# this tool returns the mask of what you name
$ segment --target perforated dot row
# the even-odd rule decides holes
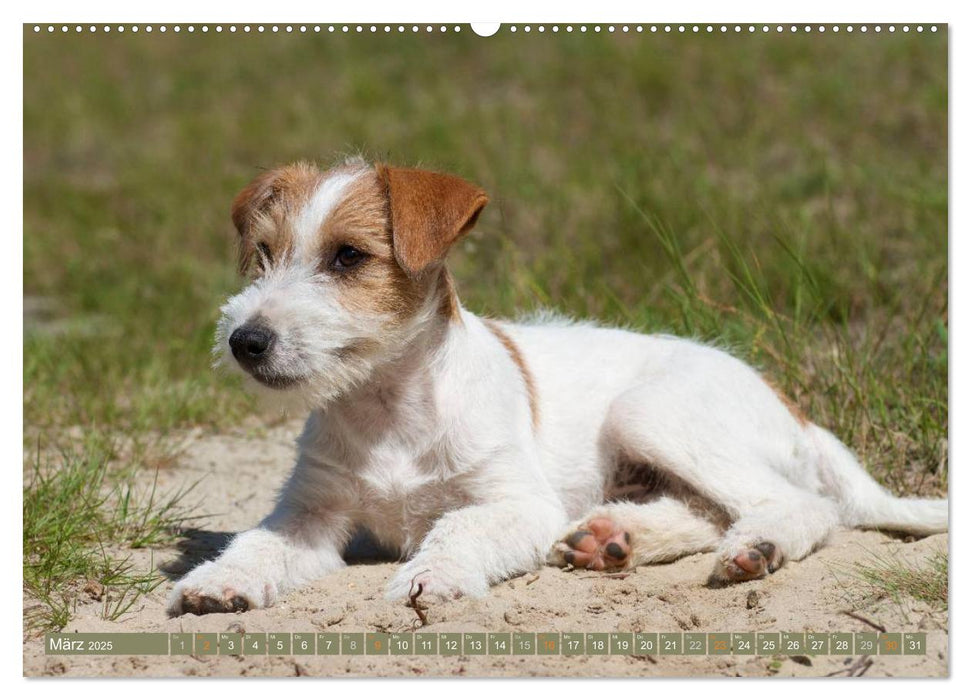
[[[245,33],[380,33],[431,33],[462,32],[462,28],[457,25],[215,25],[156,25],[33,25],[34,33],[102,32],[133,33],[143,32],[204,33],[214,32]],[[925,25],[712,25],[673,25],[564,25],[509,25],[504,29],[511,33],[579,32],[666,33],[767,33],[774,32],[778,33],[875,32],[924,32]],[[930,25],[926,28],[931,32],[938,32],[938,25]]]

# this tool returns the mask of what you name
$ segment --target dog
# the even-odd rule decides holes
[[[234,199],[231,216],[239,235],[240,269],[254,279],[222,308],[215,351],[265,393],[309,409],[296,463],[271,513],[255,528],[237,535],[217,559],[199,565],[175,585],[168,607],[170,615],[239,611],[270,606],[282,596],[346,565],[341,555],[360,529],[405,559],[385,589],[389,599],[404,598],[420,584],[424,595],[445,599],[485,595],[491,585],[547,563],[593,570],[627,569],[714,550],[713,586],[759,578],[813,552],[836,527],[880,528],[922,535],[947,531],[947,500],[897,499],[877,484],[836,436],[809,421],[752,368],[721,350],[677,337],[643,334],[554,318],[512,323],[480,318],[461,306],[444,260],[451,246],[474,226],[489,197],[481,188],[453,175],[349,159],[325,171],[303,162],[263,172]]]

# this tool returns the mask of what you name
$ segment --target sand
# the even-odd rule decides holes
[[[928,635],[925,656],[872,656],[865,660],[845,655],[807,657],[692,656],[47,656],[40,636],[30,634],[23,645],[24,675],[73,677],[302,676],[482,677],[817,676],[865,673],[867,677],[943,677],[948,675],[948,614],[912,599],[895,600],[877,596],[852,573],[854,562],[890,555],[916,564],[948,546],[947,534],[907,542],[879,532],[843,531],[835,534],[828,545],[802,562],[791,563],[765,579],[715,590],[704,586],[714,555],[701,553],[668,565],[641,567],[624,578],[548,567],[493,587],[488,597],[429,604],[424,632],[736,632],[763,631],[872,632],[874,627],[847,614],[849,610],[890,631],[923,631]],[[195,530],[175,547],[129,551],[135,564],[147,568],[153,561],[173,577],[201,557],[212,556],[233,532],[253,526],[270,509],[275,491],[291,467],[299,424],[286,423],[254,435],[252,431],[215,435],[191,432],[178,459],[158,473],[159,489],[165,492],[199,481],[190,499],[200,519],[191,521]],[[398,565],[388,562],[361,562],[287,596],[270,610],[168,619],[164,605],[172,584],[168,581],[140,599],[124,616],[114,621],[104,620],[105,601],[83,593],[66,632],[414,632],[418,617],[405,603],[384,601],[383,590]],[[155,475],[145,474],[146,489]]]

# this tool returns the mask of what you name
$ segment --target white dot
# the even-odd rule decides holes
[[[173,28],[173,30],[175,33],[179,33],[181,31],[181,27],[177,25]]]
[[[850,33],[852,33],[853,29],[853,27],[851,26],[847,26],[846,31]]]
[[[820,33],[824,33],[826,31],[826,27],[824,25],[820,25],[818,28],[818,30]]]
[[[66,33],[68,31],[68,27],[66,25],[61,27],[61,31],[64,33]]]
[[[598,33],[601,31],[601,27],[599,25],[594,27],[594,31]]]
[[[769,25],[763,25],[763,27],[762,29],[763,33],[766,33],[770,31],[770,28],[767,26]]]
[[[159,31],[162,33],[164,33],[167,31],[167,27],[163,25],[159,27]]]
[[[524,27],[524,32],[528,33],[531,31],[531,27],[528,25]]]
[[[637,28],[637,32],[640,33],[644,32],[643,31],[643,27],[642,26],[638,26]]]
[[[221,33],[223,31],[223,27],[221,25],[217,25],[215,28],[215,29],[217,33]]]
[[[315,33],[319,33],[321,32],[321,28],[320,25],[315,25],[314,27],[314,31]]]
[[[742,32],[741,31],[741,27],[737,25],[736,25],[734,29],[736,33]]]
[[[545,32],[545,27],[543,26],[539,26],[537,30],[541,33]]]
[[[79,25],[77,26],[76,27],[76,32],[79,33],[83,31],[82,27]]]
[[[685,27],[682,25],[678,27],[678,31],[681,33],[683,33],[685,31]]]
[[[552,31],[555,33],[557,33],[559,31],[559,27],[555,25],[552,27]]]
[[[874,31],[878,33],[882,31],[882,30],[881,26],[875,26],[874,29]]]
[[[832,30],[834,33],[838,33],[840,30],[839,26],[834,26]]]
[[[724,25],[721,26],[721,30],[724,34],[724,32],[727,32],[727,27]]]
[[[440,32],[444,33],[445,32],[447,31],[447,27],[443,25],[440,28]]]
[[[613,33],[615,31],[615,27],[611,25],[611,26],[608,27],[608,31],[611,33]]]
[[[377,31],[377,30],[376,26],[372,25],[370,28],[370,31],[373,33]]]
[[[134,26],[130,29],[133,33],[137,33],[139,28],[137,27],[139,26]]]
[[[625,25],[625,26],[622,27],[622,31],[626,33],[629,32],[629,27]]]
[[[40,32],[40,27],[37,25],[36,24],[33,28],[33,29],[35,33]]]
[[[923,32],[924,30],[924,29],[922,25],[920,25],[917,27],[917,31],[919,32]]]
[[[777,28],[777,33],[779,33],[783,32],[783,27],[780,25],[778,25]]]
[[[868,29],[865,25],[861,27],[860,31],[864,33],[866,33]]]
[[[124,26],[120,26],[116,29],[119,33],[123,33],[125,30]]]
[[[936,25],[934,25],[930,27],[932,32],[937,32],[938,30],[937,26]]]
[[[665,25],[664,30],[664,31],[668,33],[671,31],[671,27],[669,25]]]
[[[49,33],[54,32],[54,27],[49,25],[48,30]],[[110,32],[110,29],[109,30]]]
[[[433,27],[430,25],[429,24],[426,28],[426,32],[430,33],[433,31]]]
[[[510,28],[510,32],[515,33],[517,30],[516,26],[511,26]]]
[[[888,29],[888,31],[892,33],[896,31],[896,29],[895,27],[891,25]]]
[[[89,27],[89,31],[93,33],[97,31],[97,28],[93,25]]]
[[[713,32],[713,28],[710,24],[706,27],[706,31],[709,33]]]
[[[751,25],[749,27],[749,31],[750,33],[754,33],[755,31],[755,27]]]
[[[791,34],[792,33],[796,33],[797,31],[797,27],[794,25],[790,27]]]
[[[153,27],[150,25],[148,26],[146,26],[145,31],[149,33],[153,31]]]
[[[909,26],[904,26],[903,29],[904,32],[909,32],[910,30]]]
[[[573,27],[568,25],[566,29],[568,33],[572,33],[573,31]]]

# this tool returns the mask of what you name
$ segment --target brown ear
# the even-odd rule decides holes
[[[280,169],[273,169],[265,172],[258,176],[243,189],[233,200],[231,211],[232,220],[240,236],[245,236],[256,214],[265,209],[275,194],[275,183],[280,173]]]
[[[387,190],[389,201],[394,253],[398,263],[409,276],[417,277],[431,265],[444,259],[451,245],[474,226],[481,211],[488,201],[488,197],[482,189],[458,177],[418,169],[400,168],[379,164],[376,169]]]

